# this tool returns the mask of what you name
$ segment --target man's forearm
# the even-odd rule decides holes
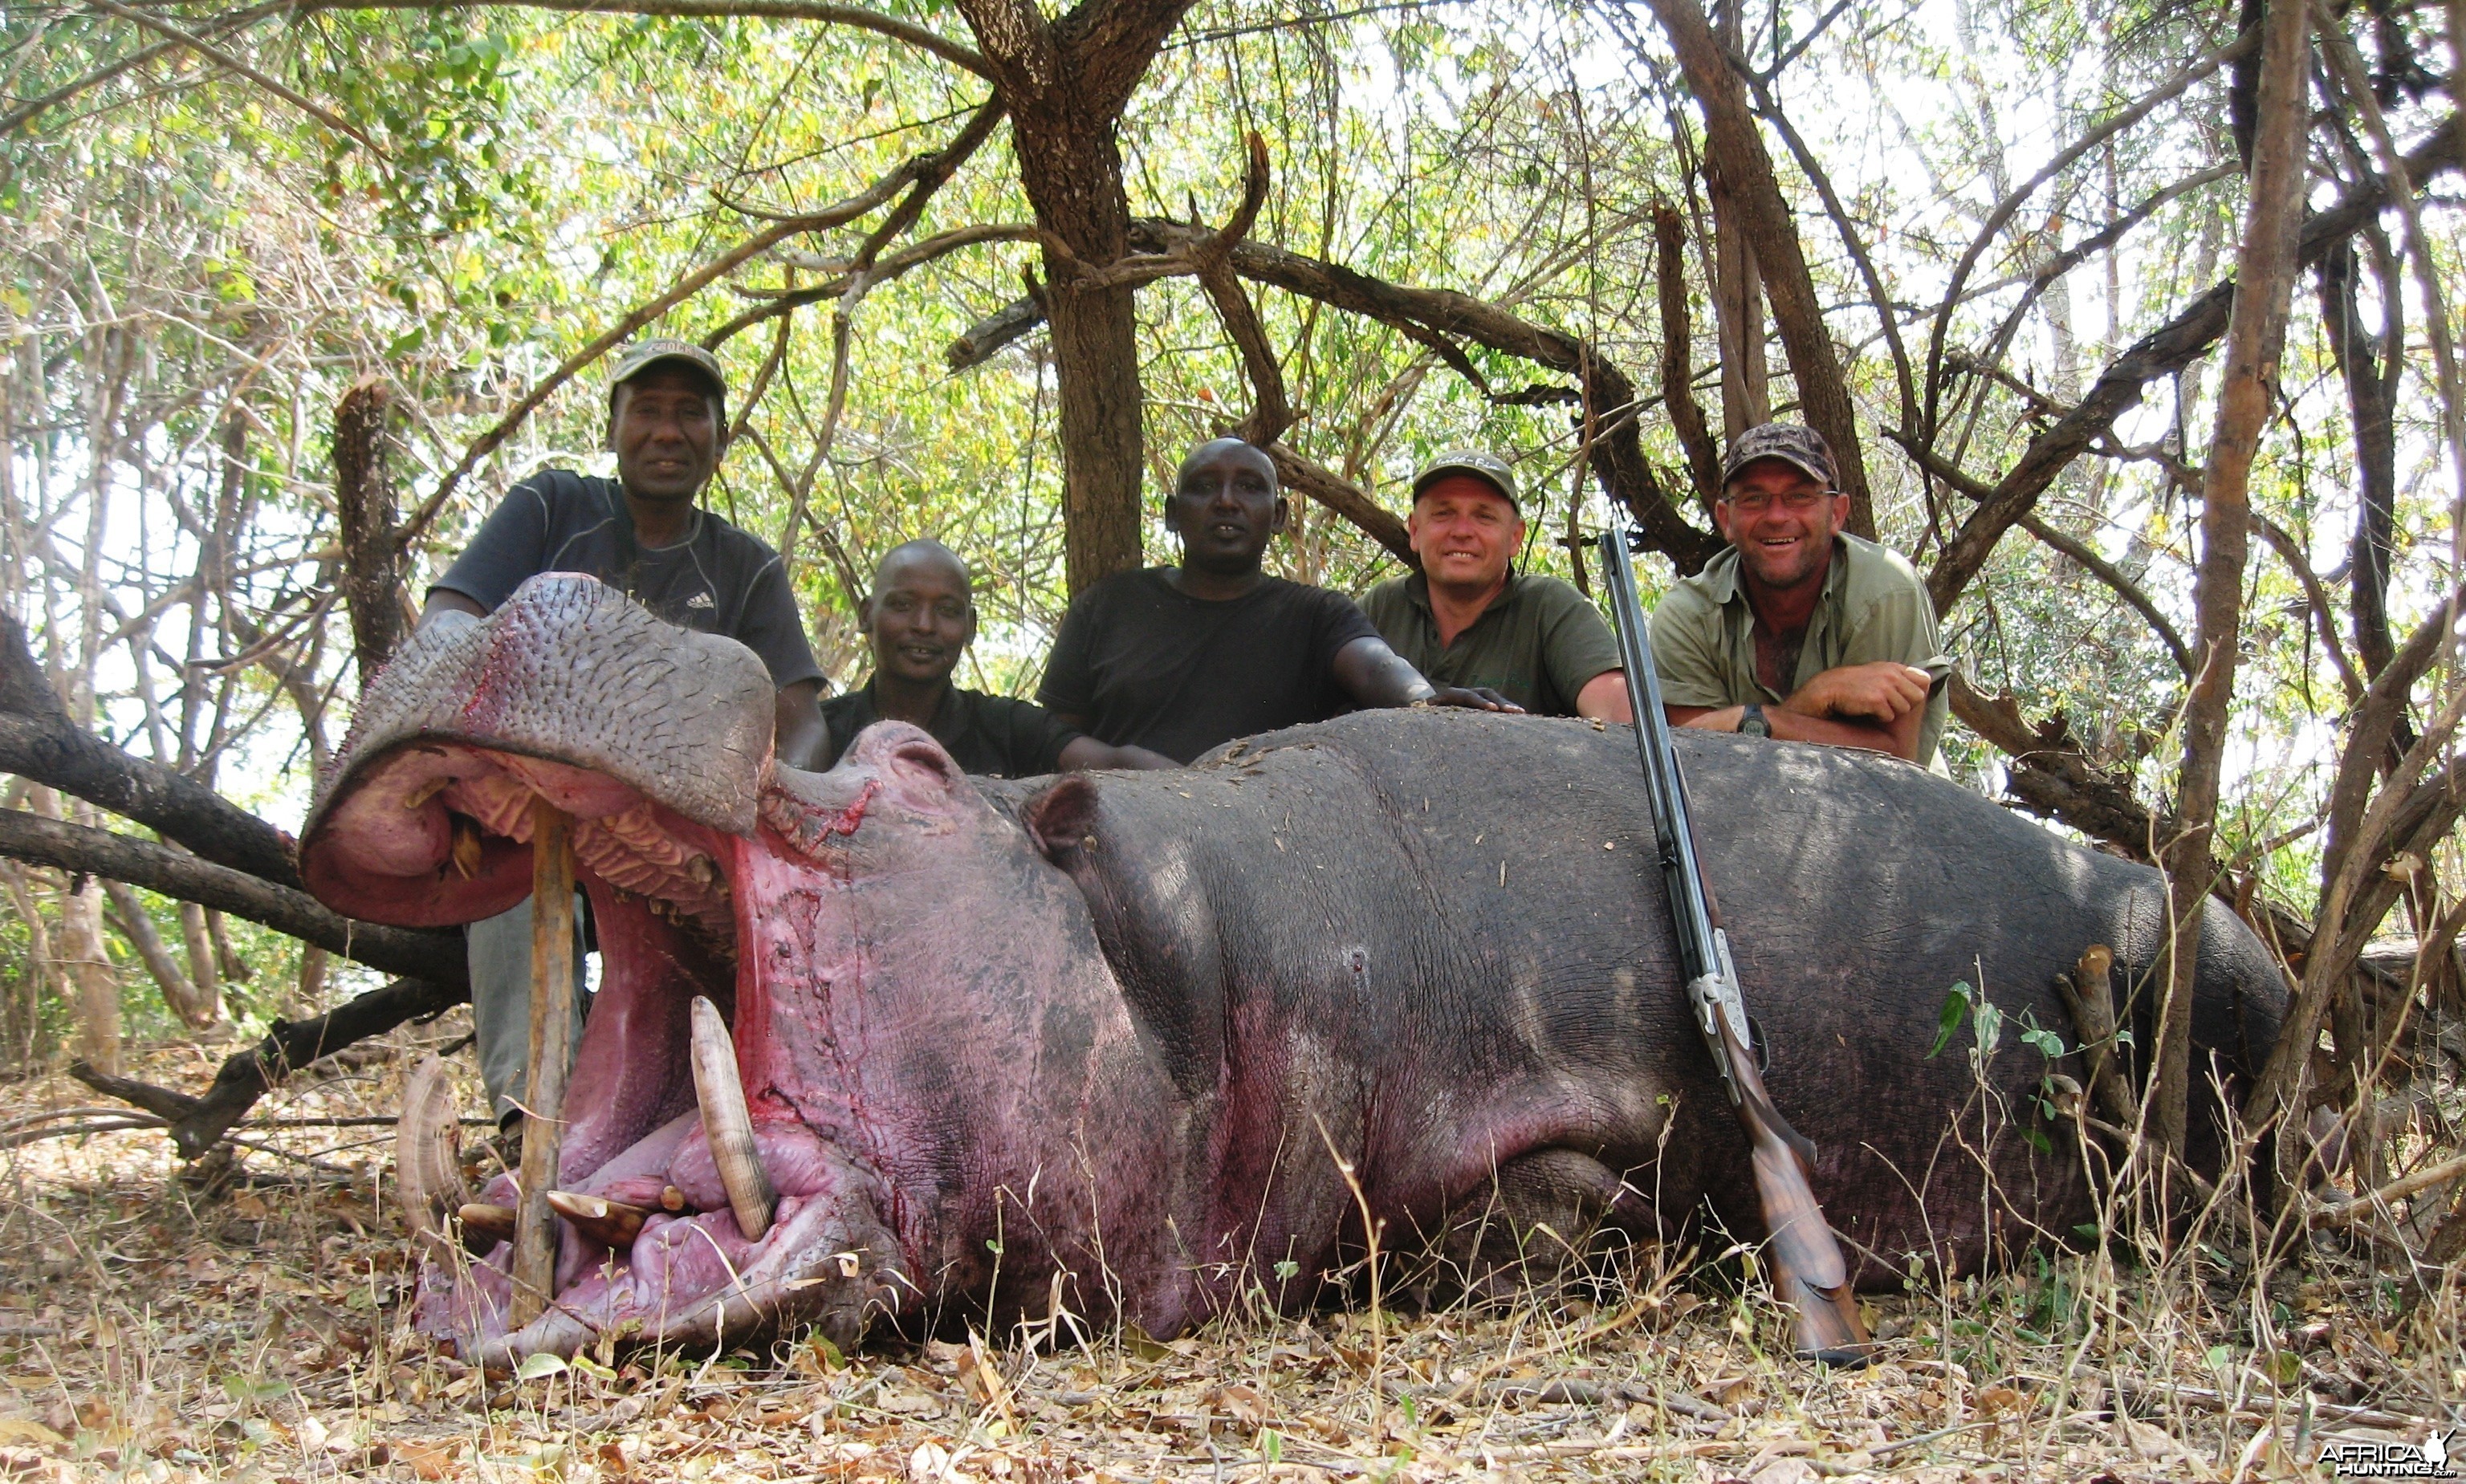
[[[1864,720],[1808,716],[1776,707],[1766,707],[1764,715],[1775,739],[1873,750],[1914,761],[1920,715],[1916,711],[1890,725]],[[1743,716],[1743,706],[1710,708],[1665,707],[1672,725],[1721,732],[1736,732]]]
[[[1366,708],[1393,708],[1409,706],[1434,698],[1436,690],[1420,671],[1380,640],[1366,638],[1351,641],[1336,653],[1331,665],[1339,684],[1357,705]]]

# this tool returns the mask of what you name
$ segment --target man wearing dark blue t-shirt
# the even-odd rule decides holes
[[[1114,574],[1089,588],[1072,602],[1055,641],[1038,699],[1062,724],[1113,745],[1144,748],[1184,763],[1234,738],[1328,718],[1351,708],[1401,707],[1424,702],[1508,710],[1519,709],[1492,691],[1431,686],[1413,665],[1396,654],[1347,596],[1265,574],[1265,549],[1289,519],[1273,462],[1264,451],[1236,438],[1204,442],[1184,461],[1166,505],[1166,524],[1182,541],[1181,565]]]
[[[615,481],[550,469],[517,483],[427,596],[422,627],[452,615],[485,616],[531,576],[551,571],[586,573],[624,591],[670,623],[740,641],[763,660],[776,687],[774,748],[780,763],[818,768],[830,742],[818,704],[823,678],[801,626],[782,561],[766,544],[696,503],[727,448],[726,384],[717,357],[687,341],[651,340],[626,352],[611,379],[608,442],[617,461]],[[500,1120],[511,1126],[526,1082],[528,1043],[529,902],[471,927],[468,933],[476,1040],[481,1069]],[[583,964],[575,953],[577,1023]]]

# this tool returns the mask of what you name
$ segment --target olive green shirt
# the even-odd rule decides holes
[[[1822,596],[1809,620],[1790,692],[1827,669],[1877,662],[1896,662],[1926,670],[1934,682],[1921,723],[1916,762],[1927,766],[1934,756],[1949,712],[1945,684],[1952,671],[1951,658],[1942,651],[1930,596],[1915,570],[1898,552],[1845,533],[1836,540]],[[1775,706],[1787,698],[1761,685],[1757,676],[1754,618],[1738,572],[1740,556],[1734,547],[1719,553],[1696,575],[1681,580],[1658,604],[1650,622],[1650,650],[1666,705],[1717,708],[1753,702]]]
[[[1511,574],[1504,589],[1452,642],[1442,646],[1424,575],[1418,573],[1379,583],[1362,599],[1361,608],[1388,643],[1437,686],[1490,686],[1534,714],[1572,716],[1582,686],[1603,673],[1622,667],[1615,639],[1598,611],[1567,582],[1540,574]]]

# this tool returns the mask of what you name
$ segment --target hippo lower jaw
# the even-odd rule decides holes
[[[762,1046],[720,1044],[750,1101],[752,1152],[778,1203],[760,1240],[747,1240],[713,1156],[692,1072],[689,1004],[699,997],[731,1008],[741,1001],[739,966],[770,951],[757,914],[738,911],[730,876],[779,843],[760,832],[750,842],[693,823],[622,784],[564,763],[463,745],[407,747],[369,777],[350,811],[364,822],[381,802],[403,814],[436,800],[448,810],[448,837],[510,875],[522,872],[533,795],[577,811],[572,830],[578,876],[592,902],[601,957],[600,986],[572,1078],[560,1160],[560,1189],[644,1213],[631,1240],[561,1218],[555,1293],[541,1317],[510,1331],[512,1243],[499,1242],[473,1261],[432,1242],[418,1307],[421,1327],[484,1363],[504,1364],[535,1352],[568,1355],[600,1340],[699,1347],[732,1343],[793,1321],[818,1320],[837,1343],[853,1343],[870,1318],[901,1309],[896,1247],[876,1222],[874,1182],[819,1139],[769,1074]],[[480,1192],[481,1203],[511,1208],[519,1195],[509,1173]],[[451,853],[435,874],[460,872]]]

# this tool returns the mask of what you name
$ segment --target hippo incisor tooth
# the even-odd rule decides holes
[[[482,864],[483,853],[481,833],[478,825],[465,816],[453,815],[449,855],[453,867],[460,877],[467,880],[476,876]]]
[[[671,1184],[663,1186],[661,1193],[660,1203],[662,1210],[671,1213],[680,1213],[685,1210],[687,1205],[686,1198],[679,1188]]]
[[[613,1248],[629,1248],[651,1212],[645,1208],[593,1196],[551,1190],[545,1195],[548,1205],[588,1238]]]
[[[706,1138],[740,1230],[749,1241],[759,1241],[768,1231],[776,1202],[775,1190],[759,1160],[730,1034],[722,1015],[706,997],[696,996],[691,1002],[690,1062]]]
[[[459,1130],[450,1072],[442,1058],[433,1054],[423,1059],[407,1082],[401,1113],[397,1122],[396,1148],[399,1203],[414,1239],[446,1240],[448,1218],[472,1198],[458,1158]]]
[[[499,1243],[510,1241],[516,1230],[516,1214],[512,1207],[495,1203],[466,1203],[460,1205],[457,1214],[464,1231],[466,1247],[473,1245],[475,1238],[480,1240],[482,1251]]]

